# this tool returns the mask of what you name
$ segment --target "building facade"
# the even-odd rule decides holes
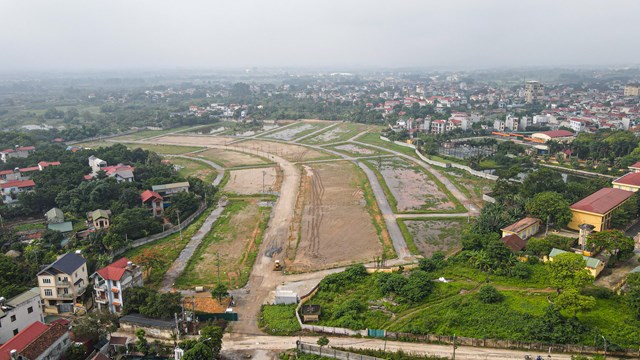
[[[132,263],[126,258],[122,258],[117,261],[103,268],[96,271],[91,277],[94,283],[94,299],[99,309],[106,308],[112,313],[117,314],[121,313],[124,302],[123,294],[124,290],[132,287],[143,286],[142,268]]]
[[[44,312],[49,314],[68,313],[74,312],[74,305],[81,302],[81,298],[89,284],[86,261],[79,252],[74,253],[70,252],[60,257],[54,262],[38,273],[38,285],[40,289],[40,295],[43,300]]]
[[[544,100],[544,86],[540,82],[536,81],[527,81],[525,84],[525,101],[528,103],[540,102]]]
[[[10,339],[28,326],[37,321],[43,322],[44,318],[42,308],[39,288],[36,287],[29,290],[12,298],[7,300],[0,298],[0,344],[6,343]]]

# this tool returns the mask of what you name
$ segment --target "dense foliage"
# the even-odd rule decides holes
[[[124,314],[136,313],[155,318],[168,319],[172,319],[175,313],[181,312],[181,300],[182,298],[180,293],[161,293],[149,288],[141,287],[132,287],[124,291],[123,297],[127,300],[123,310]]]

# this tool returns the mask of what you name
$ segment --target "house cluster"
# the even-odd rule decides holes
[[[54,262],[45,267],[37,274],[38,286],[10,299],[0,298],[0,360],[36,360],[59,359],[73,342],[68,320],[60,319],[45,323],[45,315],[85,314],[87,305],[93,306],[119,315],[125,302],[123,294],[126,289],[143,285],[142,268],[123,257],[92,274],[88,274],[86,261],[80,252],[76,251],[61,256]],[[88,291],[93,294],[89,301],[85,295]]]
[[[61,162],[53,162],[41,161],[35,166],[20,168],[16,168],[12,170],[4,170],[0,171],[0,188],[2,196],[2,200],[5,204],[9,204],[17,202],[18,194],[33,190],[36,186],[35,182],[31,179],[33,173],[36,172],[41,171],[50,166],[59,166]]]
[[[125,165],[121,164],[116,165],[108,166],[107,162],[93,155],[88,158],[89,167],[90,166],[92,170],[91,174],[85,175],[85,180],[89,180],[93,179],[103,172],[106,177],[115,178],[117,182],[134,182],[134,173],[133,175],[134,168],[129,165]]]
[[[200,107],[196,105],[189,105],[189,114],[199,117],[211,115],[217,115],[221,117],[229,118],[234,116],[236,110],[241,109],[241,117],[246,116],[246,110],[247,106],[238,104],[229,104],[227,105],[223,104],[213,103],[208,106],[204,107]]]
[[[402,117],[398,120],[396,122],[392,129],[396,131],[407,130],[411,135],[417,132],[421,132],[435,134],[442,134],[457,129],[467,130],[471,128],[472,124],[482,121],[483,117],[478,113],[452,112],[450,117],[446,119],[438,119],[432,120],[431,117],[421,118],[406,118]]]

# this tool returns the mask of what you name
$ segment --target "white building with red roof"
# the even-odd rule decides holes
[[[8,159],[13,158],[25,158],[29,156],[35,150],[35,146],[19,146],[7,149],[0,151],[0,160],[5,163],[6,163]]]
[[[123,291],[129,288],[139,286],[143,286],[142,269],[140,266],[134,264],[126,258],[122,258],[103,268],[96,271],[91,277],[94,282],[95,301],[99,309],[106,308],[112,313],[120,313],[124,304]]]
[[[145,190],[141,195],[141,200],[143,204],[151,209],[154,216],[158,217],[163,216],[164,212],[164,204],[163,197],[159,194],[151,190]]]
[[[540,139],[545,141],[545,142],[550,140],[561,141],[573,140],[574,135],[571,131],[565,130],[554,130],[552,131],[538,132],[531,135],[532,138]]]
[[[66,350],[71,344],[68,327],[60,322],[55,322],[49,325],[36,321],[26,328],[0,347],[0,360],[22,359],[27,360],[58,359],[62,357]]]
[[[0,188],[2,192],[2,198],[4,203],[7,204],[13,203],[17,201],[18,194],[25,192],[34,190],[36,184],[31,180],[15,180],[0,184]]]

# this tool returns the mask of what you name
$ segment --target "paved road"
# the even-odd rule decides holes
[[[261,349],[271,351],[271,353],[260,353],[262,359],[277,359],[276,354],[282,351],[295,348],[298,339],[306,343],[316,344],[317,337],[304,336],[300,337],[248,336],[239,336],[231,334],[224,334],[222,354],[232,354],[240,351]],[[451,358],[453,350],[452,346],[431,344],[401,342],[377,339],[361,339],[345,337],[328,337],[330,341],[329,346],[352,348],[386,349],[394,352],[400,350],[409,353],[424,355],[432,355]],[[459,346],[456,350],[456,359],[473,360],[486,359],[490,360],[501,359],[522,359],[529,354],[534,356],[541,355],[548,360],[546,353],[529,352],[512,350]],[[555,360],[571,360],[571,355],[553,353],[551,359]]]
[[[224,210],[224,206],[220,205],[210,213],[199,230],[192,237],[189,242],[181,252],[178,257],[173,263],[166,273],[161,285],[160,291],[164,292],[168,292],[172,289],[176,279],[181,275],[185,268],[188,261],[202,241],[205,236],[210,230],[213,224],[218,218]]]

